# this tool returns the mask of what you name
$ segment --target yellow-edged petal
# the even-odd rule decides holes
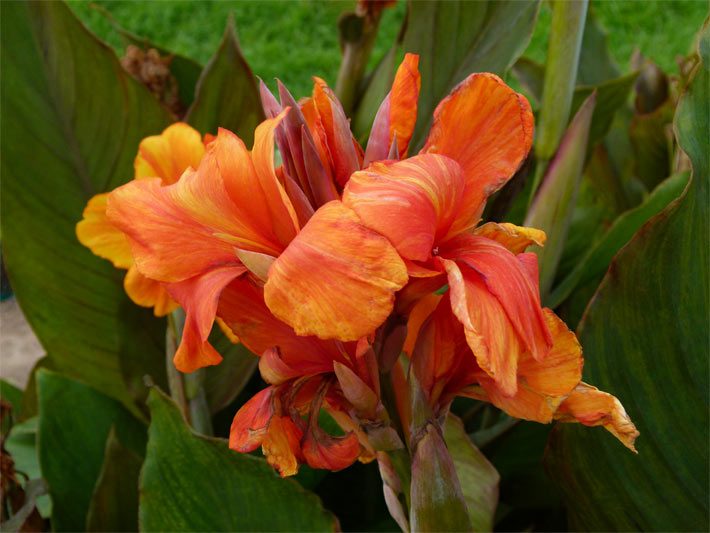
[[[116,268],[127,269],[133,265],[133,259],[128,241],[124,233],[111,223],[107,216],[107,207],[108,193],[101,193],[91,198],[84,210],[82,220],[76,225],[76,233],[79,241],[96,255],[112,262]]]
[[[187,168],[197,168],[205,152],[205,148],[199,133],[187,124],[179,122],[171,125],[159,135],[147,137],[140,142],[138,155],[134,161],[135,178],[138,179],[160,177],[163,184],[168,185],[176,182]]]

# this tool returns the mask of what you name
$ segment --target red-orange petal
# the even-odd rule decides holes
[[[143,276],[134,264],[129,269],[124,279],[124,289],[133,302],[142,307],[150,307],[154,308],[154,314],[159,317],[164,316],[176,309],[179,305],[172,299],[162,283]]]
[[[315,335],[324,339],[356,340],[371,333],[386,319],[393,307],[394,295],[407,281],[406,267],[394,248],[386,238],[365,227],[353,211],[340,202],[334,201],[321,207],[271,267],[264,291],[266,304],[275,316],[292,326],[298,335]]]
[[[229,440],[229,447],[234,450],[245,453],[255,450],[262,442],[266,433],[269,422],[274,415],[272,397],[274,387],[268,387],[255,395],[239,409],[234,418],[231,426]]]
[[[167,288],[171,295],[185,309],[186,317],[181,342],[174,356],[175,367],[182,372],[191,372],[203,367],[218,364],[222,359],[218,352],[209,344],[208,339],[212,326],[215,320],[219,299],[224,288],[237,277],[247,271],[243,266],[228,266],[215,269],[206,273],[179,283],[168,284]]]
[[[107,209],[108,193],[101,193],[92,197],[87,204],[83,212],[83,217],[76,227],[76,234],[79,241],[96,255],[111,261],[116,268],[127,269],[133,265],[133,259],[128,241],[124,233],[110,222],[107,216]]]
[[[497,76],[486,72],[471,75],[458,85],[435,109],[433,123],[423,151],[442,154],[456,160],[462,167],[467,180],[464,205],[460,215],[451,230],[452,235],[473,227],[479,219],[486,199],[508,181],[521,165],[531,148],[533,136],[533,115],[529,104],[525,97],[515,92]]]
[[[268,463],[278,471],[281,477],[286,477],[294,475],[298,473],[299,461],[303,456],[300,443],[303,435],[302,431],[289,417],[283,416],[274,416],[271,420],[266,434],[262,443],[262,450]]]
[[[343,192],[343,203],[354,210],[366,226],[387,237],[402,257],[412,260],[425,261],[430,258],[436,240],[447,233],[458,212],[465,183],[465,179],[458,164],[449,158],[431,154],[423,154],[398,162],[375,163],[365,170],[354,173]]]
[[[187,168],[197,168],[206,150],[199,133],[187,124],[179,122],[171,125],[159,135],[151,136],[142,140],[139,146],[139,150],[134,162],[135,178],[138,179],[160,177],[163,185],[176,183]]]
[[[356,434],[351,432],[342,437],[334,437],[326,434],[318,428],[311,428],[306,434],[302,446],[303,454],[308,465],[313,468],[324,469],[335,471],[341,470],[355,462],[360,454],[360,444]]]
[[[612,395],[604,392],[592,386],[581,382],[560,406],[555,415],[555,419],[565,422],[578,422],[587,426],[602,426],[611,433],[629,449],[636,452],[634,444],[636,439],[639,435],[638,431],[618,399]]]
[[[218,309],[218,315],[237,335],[245,346],[255,354],[261,355],[273,348],[278,348],[279,361],[271,360],[265,363],[266,367],[261,370],[278,375],[292,375],[290,369],[297,369],[300,375],[309,375],[332,371],[332,361],[337,360],[343,362],[347,361],[336,345],[336,341],[325,341],[312,336],[298,336],[291,327],[274,316],[266,306],[264,299],[263,289],[251,281],[246,275],[235,280],[222,292]]]

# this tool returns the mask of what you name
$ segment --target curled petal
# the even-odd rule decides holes
[[[461,213],[450,232],[454,235],[474,226],[480,217],[486,199],[506,183],[520,167],[531,148],[533,136],[533,115],[529,104],[525,97],[515,92],[496,75],[487,73],[480,73],[471,75],[459,84],[435,109],[433,123],[425,145],[422,151],[443,154],[457,161],[462,167],[467,181]]]
[[[187,124],[179,122],[172,125],[165,129],[162,134],[148,137],[142,140],[139,146],[139,152],[134,161],[135,179],[152,178],[161,178],[163,185],[169,185],[176,182],[187,168],[197,168],[205,152],[205,147],[199,133]]]
[[[386,96],[377,113],[370,135],[365,155],[365,166],[374,161],[388,159],[394,143],[399,156],[404,158],[415,127],[418,100],[421,83],[421,77],[418,70],[419,56],[407,52],[396,73],[390,93]]]
[[[130,267],[124,279],[124,289],[133,302],[140,306],[147,307],[153,307],[155,316],[159,317],[164,316],[176,309],[178,305],[170,296],[162,283],[143,276],[134,265]]]
[[[269,423],[274,414],[272,398],[274,387],[267,387],[254,396],[239,409],[234,418],[230,429],[229,446],[233,450],[246,453],[255,450],[263,441]]]
[[[291,371],[284,371],[281,364],[290,369],[298,369],[300,375],[309,375],[332,371],[333,360],[344,362],[348,361],[334,341],[325,341],[312,336],[298,336],[291,327],[274,316],[265,304],[263,289],[249,280],[247,275],[234,280],[222,293],[219,303],[218,315],[234,332],[245,346],[255,354],[262,355],[272,348],[277,347],[278,361],[269,361],[280,365],[270,369],[271,364],[267,362],[259,367],[269,375],[270,370],[277,375],[291,375]]]
[[[133,259],[128,241],[124,233],[110,222],[106,212],[109,193],[102,193],[91,198],[84,210],[82,220],[76,225],[76,233],[79,241],[96,255],[112,262],[116,268],[127,269],[133,265]]]
[[[476,228],[473,233],[480,236],[493,240],[501,244],[511,252],[517,254],[524,252],[531,245],[543,246],[546,240],[546,235],[544,231],[533,228],[518,226],[508,223],[499,223],[489,222]]]
[[[356,340],[371,333],[384,321],[393,308],[394,295],[407,281],[406,267],[387,239],[365,227],[354,212],[338,201],[328,203],[317,211],[289,246],[271,266],[264,292],[266,304],[275,316],[292,326],[298,335],[315,335],[324,339]]]
[[[202,367],[218,364],[223,359],[207,340],[215,319],[220,296],[224,288],[237,277],[247,271],[243,266],[229,266],[215,269],[203,275],[198,276],[179,283],[168,284],[167,288],[171,295],[185,309],[186,317],[181,342],[174,356],[175,367],[182,372],[192,372]]]
[[[403,257],[412,260],[425,261],[430,258],[435,241],[448,231],[458,211],[464,186],[464,177],[458,164],[449,158],[425,153],[399,162],[375,163],[365,170],[354,173],[343,193],[343,202],[354,210],[368,227],[387,237]]]
[[[357,460],[360,453],[360,444],[356,434],[351,432],[342,437],[335,437],[328,435],[316,427],[312,427],[306,434],[302,446],[303,454],[308,465],[315,468],[337,471],[347,467]]]
[[[581,378],[583,361],[581,347],[573,332],[549,309],[545,309],[544,314],[553,339],[553,345],[550,351],[542,361],[537,361],[528,354],[523,355],[519,363],[518,379],[519,383],[516,393],[512,396],[504,394],[493,380],[482,375],[479,380],[483,388],[476,397],[490,402],[515,417],[545,423],[550,422],[557,413],[558,408],[579,383]]]
[[[309,369],[305,369],[300,364],[298,368],[291,367],[281,356],[277,347],[272,347],[263,352],[259,360],[259,368],[262,378],[268,383],[272,385],[279,385],[289,380],[309,373],[314,373]]]
[[[336,375],[344,396],[355,408],[359,414],[367,418],[374,418],[379,401],[378,397],[372,389],[352,370],[347,366],[336,361],[333,365],[333,369]]]
[[[636,452],[634,444],[635,440],[640,434],[617,398],[594,387],[582,382],[574,390],[560,406],[555,414],[555,418],[564,422],[578,422],[587,426],[602,426],[611,433],[629,449]]]
[[[278,471],[281,477],[286,477],[294,475],[298,473],[299,461],[303,460],[303,455],[301,451],[301,441],[303,433],[301,429],[288,417],[282,416],[274,416],[271,420],[266,434],[262,443],[262,450],[268,463]]]
[[[478,279],[484,282],[487,288],[499,301],[515,331],[519,336],[524,348],[530,351],[535,359],[540,360],[547,352],[551,345],[551,338],[542,311],[539,294],[536,260],[531,254],[516,256],[497,242],[487,238],[473,235],[462,235],[448,244],[441,252],[443,256],[455,258],[458,264],[465,265],[478,274]]]

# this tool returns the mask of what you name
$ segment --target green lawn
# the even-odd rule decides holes
[[[334,84],[340,56],[336,30],[337,19],[341,12],[352,8],[354,1],[319,1],[297,0],[286,1],[244,0],[219,2],[201,1],[163,1],[159,2],[105,1],[94,2],[111,14],[120,25],[166,48],[205,63],[216,48],[229,12],[234,13],[244,53],[256,74],[265,79],[280,78],[299,96],[309,92],[311,75],[319,75]],[[592,9],[608,32],[613,55],[623,69],[627,68],[631,52],[636,47],[666,70],[675,72],[675,57],[688,52],[692,39],[708,13],[708,2],[704,0],[645,1],[613,0],[592,2]],[[72,8],[95,33],[122,52],[121,40],[104,16],[88,2],[70,2]],[[374,57],[382,55],[397,33],[405,8],[403,1],[385,13]],[[544,4],[527,54],[537,60],[544,60],[551,10]]]

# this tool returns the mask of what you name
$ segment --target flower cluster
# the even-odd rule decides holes
[[[422,150],[408,157],[416,120],[420,80],[417,56],[409,54],[399,66],[391,90],[378,110],[365,150],[357,142],[338,99],[323,80],[315,79],[312,96],[299,102],[279,83],[277,99],[262,83],[261,96],[267,119],[257,128],[251,151],[235,134],[222,129],[205,144],[191,127],[180,123],[142,142],[136,162],[136,179],[110,193],[92,198],[77,229],[79,239],[95,253],[128,270],[125,289],[137,304],[155,307],[156,314],[164,314],[179,304],[186,312],[184,333],[174,361],[178,369],[187,373],[222,360],[207,340],[215,319],[259,357],[260,374],[269,385],[238,410],[230,436],[230,447],[245,453],[261,446],[269,462],[283,475],[293,475],[301,464],[336,470],[401,444],[382,401],[381,380],[384,374],[394,383],[398,415],[406,429],[407,413],[405,366],[414,373],[434,413],[445,414],[454,396],[463,395],[492,403],[513,416],[546,423],[554,419],[604,426],[631,449],[638,433],[617,399],[581,381],[582,352],[575,336],[553,312],[540,304],[536,256],[525,249],[545,242],[544,232],[504,223],[480,223],[486,200],[513,176],[531,149],[534,119],[527,100],[490,73],[472,74],[438,105]],[[341,437],[327,434],[317,423],[323,409],[346,431]],[[275,144],[283,164],[274,166]]]

